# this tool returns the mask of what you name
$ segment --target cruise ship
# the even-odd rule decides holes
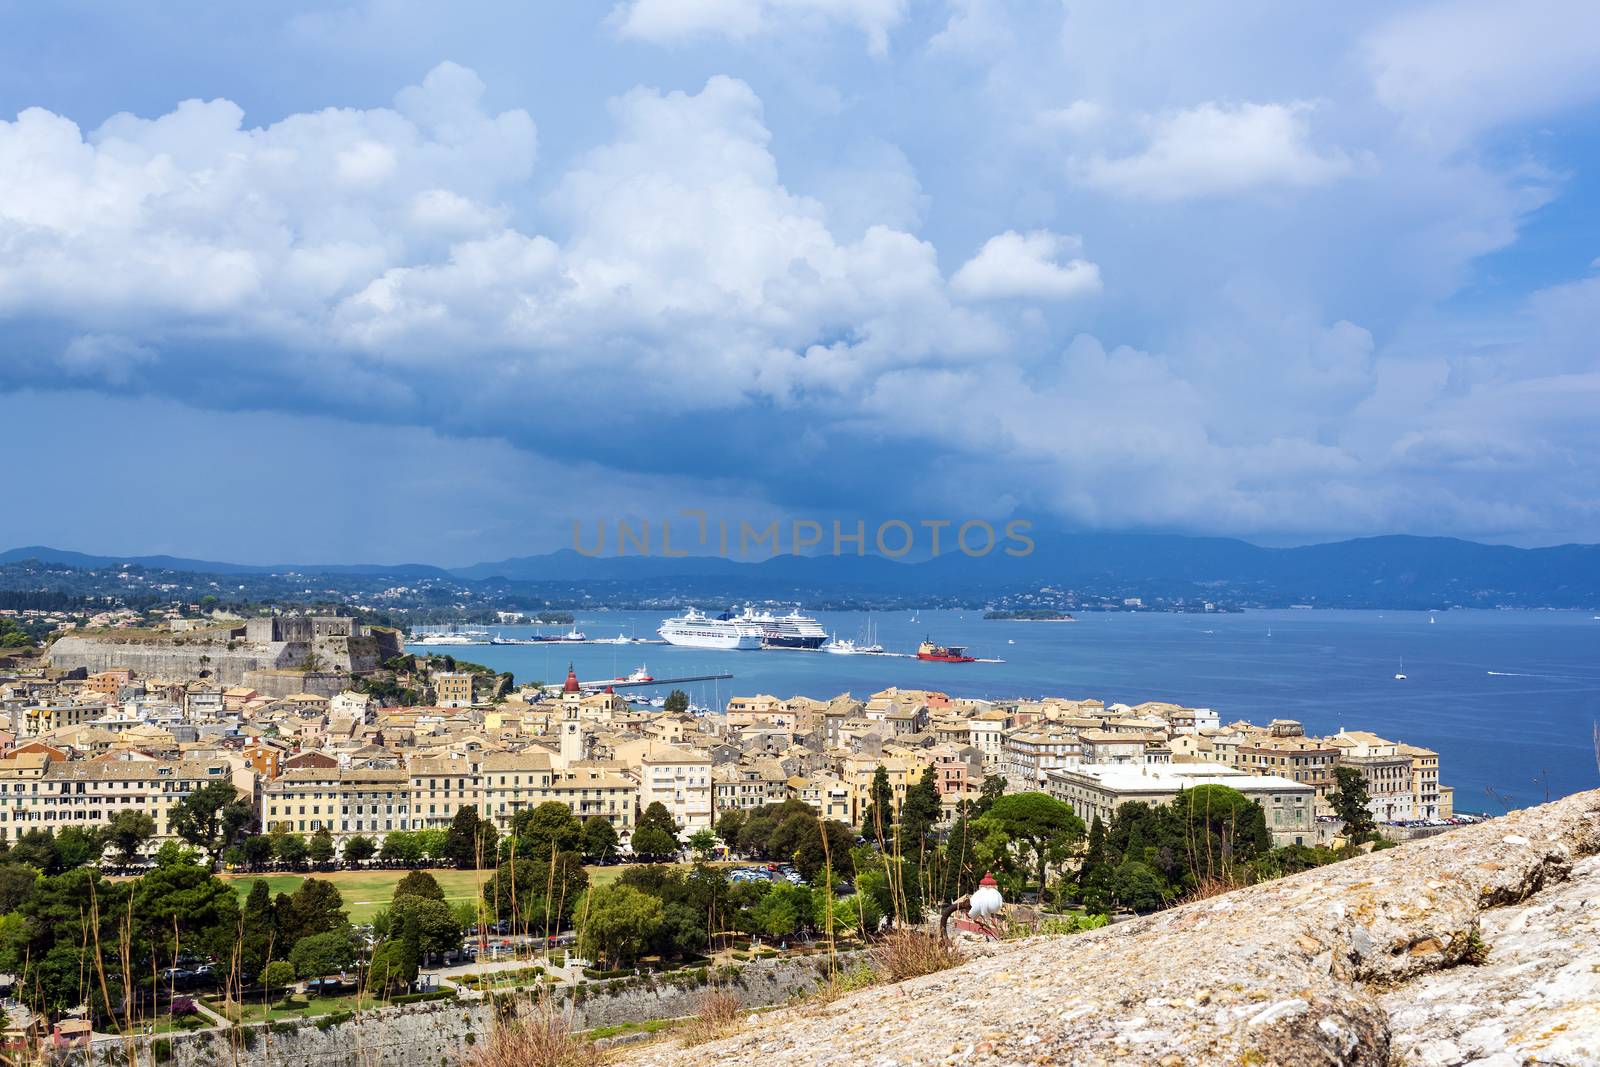
[[[736,618],[727,613],[715,618],[709,617],[690,607],[682,615],[664,620],[656,632],[669,644],[687,647],[726,650],[755,650],[763,647],[764,625],[748,620],[752,613],[747,610],[745,617]]]
[[[775,616],[769,612],[757,612],[752,606],[747,606],[738,621],[760,627],[762,634],[762,647],[815,650],[823,646],[829,636],[814,618],[803,615],[797,607],[787,615]]]

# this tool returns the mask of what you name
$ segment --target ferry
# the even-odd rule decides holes
[[[725,613],[713,619],[690,607],[682,615],[664,620],[656,632],[669,644],[694,648],[724,650],[757,650],[763,647],[764,627],[757,623]]]
[[[487,631],[455,631],[453,632],[435,632],[420,634],[413,637],[409,643],[415,645],[440,646],[457,646],[480,645],[490,643]]]
[[[926,640],[919,645],[916,657],[920,660],[953,663],[966,663],[977,662],[974,658],[967,655],[965,646],[942,646]]]

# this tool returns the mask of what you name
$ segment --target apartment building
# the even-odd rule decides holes
[[[1408,748],[1365,731],[1342,731],[1326,739],[1327,743],[1339,751],[1337,765],[1355,768],[1361,772],[1369,794],[1369,810],[1376,822],[1405,821],[1419,817],[1413,782],[1414,773],[1412,756],[1401,748]],[[1437,776],[1436,753],[1432,775]],[[1436,786],[1433,795],[1437,804]]]
[[[1439,754],[1431,749],[1401,743],[1397,747],[1397,752],[1411,759],[1412,775],[1412,792],[1416,819],[1448,818],[1453,812],[1445,800],[1439,781]]]
[[[1217,764],[1187,763],[1163,765],[1118,765],[1084,766],[1050,771],[1047,792],[1071,806],[1086,823],[1098,817],[1107,825],[1113,820],[1117,807],[1130,801],[1154,805],[1171,803],[1182,791],[1206,784],[1221,784],[1247,795],[1262,807],[1274,847],[1316,843],[1315,796],[1312,786],[1274,775],[1255,775]]]
[[[31,828],[58,830],[71,825],[90,827],[103,824],[119,811],[132,808],[150,816],[155,825],[155,845],[176,838],[169,817],[177,802],[214,781],[230,781],[244,796],[253,798],[253,774],[243,766],[226,760],[165,761],[137,758],[66,761],[44,752],[30,752],[0,762],[0,839],[13,840]]]
[[[639,800],[641,810],[657,802],[662,803],[685,835],[713,826],[713,793],[710,755],[703,751],[651,743],[638,758]]]
[[[859,813],[854,806],[852,789],[842,779],[829,775],[795,776],[787,781],[787,797],[800,800],[805,803],[823,819],[837,821],[853,827],[859,822]]]
[[[470,707],[473,702],[473,675],[468,672],[436,672],[432,677],[436,692],[436,702],[438,706],[446,708],[459,708]]]
[[[1041,720],[1030,726],[1014,730],[1006,735],[1001,770],[1012,792],[1042,790],[1049,772],[1074,766],[1082,762],[1078,727],[1058,724]]]
[[[348,835],[380,836],[390,831],[411,829],[411,793],[408,772],[402,769],[306,767],[287,769],[262,789],[261,820],[265,832],[281,827],[292,832],[308,834],[327,828],[339,840]]]
[[[788,796],[788,777],[778,763],[772,760],[761,760],[753,763],[736,763],[714,767],[712,772],[714,816],[720,816],[725,810],[748,810],[761,806],[781,804]]]
[[[1313,786],[1319,805],[1325,805],[1327,796],[1335,789],[1334,768],[1338,762],[1340,750],[1324,741],[1300,736],[1275,736],[1268,734],[1250,736],[1238,744],[1233,765],[1252,774],[1276,775]]]

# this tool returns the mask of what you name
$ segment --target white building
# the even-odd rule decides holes
[[[656,802],[662,803],[678,825],[685,838],[700,829],[713,827],[712,765],[710,755],[703,751],[653,743],[639,758],[639,800],[641,811]]]
[[[1047,792],[1071,806],[1087,824],[1097,816],[1107,825],[1113,820],[1117,807],[1124,803],[1168,804],[1184,790],[1210,784],[1225,785],[1256,801],[1263,808],[1274,847],[1316,844],[1315,787],[1273,775],[1255,775],[1219,764],[1183,763],[1169,764],[1081,766],[1050,771],[1047,777]]]

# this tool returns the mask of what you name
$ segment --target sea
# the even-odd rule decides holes
[[[661,684],[618,692],[654,696],[682,687],[699,706],[721,710],[731,695],[864,696],[887,687],[934,689],[956,696],[1002,699],[1059,696],[1130,704],[1158,700],[1216,709],[1222,721],[1297,718],[1312,735],[1357,728],[1440,752],[1440,782],[1454,787],[1457,811],[1495,813],[1600,786],[1596,725],[1600,720],[1600,620],[1589,612],[1456,610],[1433,613],[1396,611],[1270,610],[1223,614],[1085,613],[1071,622],[984,620],[980,612],[908,610],[886,613],[816,612],[820,625],[836,636],[860,640],[870,631],[892,656],[845,656],[797,650],[711,651],[662,645],[559,644],[438,647],[430,650],[513,673],[518,682],[561,682],[570,663],[584,681],[621,678],[641,666]],[[666,611],[579,611],[575,626],[590,638],[654,638]],[[923,639],[966,647],[983,662],[954,664],[919,661],[909,655]],[[511,638],[564,632],[567,627],[497,626],[486,629]],[[671,684],[670,679],[724,673],[732,679]]]

